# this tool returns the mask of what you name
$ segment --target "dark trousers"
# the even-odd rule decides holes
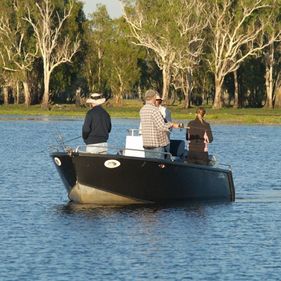
[[[188,163],[198,164],[203,165],[208,165],[209,161],[208,156],[208,152],[201,152],[189,151],[188,154],[187,159]]]

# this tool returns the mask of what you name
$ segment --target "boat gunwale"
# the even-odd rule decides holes
[[[229,173],[227,172],[232,172],[232,169],[230,165],[226,164],[218,164],[228,167],[228,169],[220,167],[214,166],[196,164],[184,162],[168,160],[166,159],[153,158],[149,158],[133,156],[129,156],[118,154],[110,154],[112,153],[103,154],[87,152],[84,152],[72,150],[73,151],[63,151],[51,152],[50,154],[51,156],[56,154],[63,155],[67,155],[71,157],[88,157],[92,158],[96,157],[101,158],[114,158],[123,159],[144,161],[153,162],[160,164],[166,164],[174,166],[180,166],[193,168],[205,170],[215,171],[219,171]]]

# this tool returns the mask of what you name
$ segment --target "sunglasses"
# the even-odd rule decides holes
[[[91,99],[96,100],[103,98],[101,97],[103,96],[98,96],[92,97],[91,95]]]

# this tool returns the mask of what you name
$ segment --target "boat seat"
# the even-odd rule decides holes
[[[171,153],[173,157],[183,159],[186,150],[185,149],[185,141],[183,140],[177,140],[171,139],[170,142],[170,153]]]

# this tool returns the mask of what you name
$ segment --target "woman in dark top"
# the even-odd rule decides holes
[[[101,94],[94,93],[90,95],[90,98],[85,102],[91,105],[91,109],[87,113],[84,122],[82,130],[82,136],[86,145],[87,145],[86,150],[87,152],[96,153],[107,153],[107,142],[111,128],[111,120],[110,116],[105,109],[103,109],[101,105],[105,102],[105,98],[102,98]]]
[[[211,128],[209,124],[203,119],[206,111],[203,107],[199,107],[196,111],[196,118],[188,123],[187,128],[186,134],[186,138],[189,142],[188,162],[192,163],[208,165],[208,143],[212,143],[213,139]]]

